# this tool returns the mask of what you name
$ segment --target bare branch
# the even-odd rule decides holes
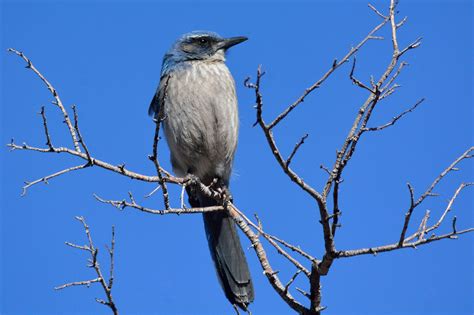
[[[294,298],[286,289],[279,279],[277,273],[272,268],[268,260],[265,250],[260,241],[258,236],[250,227],[247,223],[249,220],[238,211],[238,209],[230,203],[226,203],[225,206],[229,214],[250,241],[260,263],[266,277],[274,289],[287,304],[294,310],[299,313],[304,313],[308,310]]]
[[[295,281],[296,277],[300,274],[301,270],[299,269],[298,269],[285,286],[285,292],[288,292],[289,288],[294,281]]]
[[[341,250],[336,253],[336,258],[344,258],[356,256],[360,255],[373,254],[390,251],[397,250],[401,248],[415,248],[415,250],[417,246],[428,244],[432,242],[444,239],[456,239],[458,234],[459,235],[467,233],[474,232],[474,228],[470,228],[459,231],[453,231],[453,232],[438,236],[432,236],[428,238],[422,239],[412,242],[406,242],[400,247],[398,242],[393,244],[376,247],[366,248],[354,250]]]
[[[182,214],[189,214],[204,213],[218,211],[223,211],[225,207],[221,206],[216,206],[197,208],[175,208],[177,209],[170,208],[163,210],[157,210],[141,206],[134,201],[130,202],[123,200],[110,200],[104,199],[94,194],[94,196],[99,202],[109,204],[121,210],[125,209],[127,207],[133,208],[147,213],[154,214],[162,215],[175,214],[179,215]]]
[[[309,293],[305,291],[300,288],[296,287],[296,290],[304,296],[309,299],[310,299],[310,295]]]
[[[76,107],[74,104],[72,107],[74,118],[74,127],[77,133],[78,137],[78,141],[82,146],[86,154],[88,161],[88,162],[91,166],[94,165],[94,160],[91,156],[83,138],[80,131],[78,123],[78,116],[77,112]]]
[[[162,104],[160,104],[159,111],[155,119],[154,120],[156,125],[154,137],[153,142],[153,153],[150,159],[154,164],[159,180],[160,185],[162,188],[164,204],[166,209],[170,209],[169,195],[166,183],[164,179],[162,169],[159,162],[158,155],[158,144],[160,137],[159,135],[161,123],[165,118],[164,109],[166,105],[167,95],[167,90],[169,82],[172,76],[168,76],[165,83],[164,87],[163,98]]]
[[[287,167],[288,167],[296,153],[300,147],[302,145],[309,135],[306,133],[295,146],[289,157],[287,158],[285,163]]]
[[[56,290],[61,290],[68,287],[75,286],[84,286],[88,287],[92,284],[96,282],[100,282],[100,278],[94,278],[96,279],[89,280],[72,282],[61,285],[54,288]]]
[[[379,131],[394,125],[397,121],[404,117],[405,115],[414,111],[425,99],[423,98],[418,101],[411,107],[400,114],[396,116],[390,121],[383,125],[382,125],[375,127],[367,127],[362,130],[366,131]]]
[[[368,5],[370,9],[371,9],[379,16],[383,19],[386,20],[388,19],[388,17],[379,12],[373,5],[369,3]]]
[[[91,250],[89,246],[85,245],[80,245],[74,244],[70,242],[65,242],[66,245],[71,247],[74,248],[82,250],[89,251]]]
[[[354,47],[352,47],[346,55],[339,61],[335,59],[330,69],[317,81],[313,85],[306,89],[302,95],[293,103],[289,106],[271,122],[268,126],[269,130],[274,127],[282,120],[295,108],[304,101],[307,96],[316,89],[320,87],[329,76],[337,69],[342,65],[348,61],[364,44],[370,40],[378,38],[373,36],[376,32],[382,28],[389,20],[387,16],[383,21],[370,31],[367,36]]]
[[[273,240],[274,240],[292,251],[297,253],[299,254],[310,261],[314,262],[318,262],[318,260],[306,252],[304,251],[298,246],[293,245],[273,235],[267,234],[269,233],[264,232],[264,237],[267,238],[267,237]]]
[[[425,234],[431,232],[439,227],[446,217],[446,215],[450,212],[455,201],[463,189],[474,185],[474,183],[462,183],[456,190],[455,192],[449,201],[447,207],[446,207],[438,221],[433,225],[425,229]],[[418,232],[406,238],[405,241],[410,241],[414,239],[415,238],[420,237],[420,231],[418,231]]]
[[[316,313],[317,313],[323,309],[325,308],[320,305],[321,303],[321,283],[320,285],[321,276],[319,273],[318,267],[316,263],[313,263],[312,268],[310,280],[310,300],[311,304],[310,306],[310,310],[315,312]]]
[[[56,287],[55,290],[59,290],[73,286],[86,286],[88,287],[92,284],[97,282],[100,283],[107,297],[107,301],[95,298],[98,303],[108,306],[112,311],[114,315],[118,315],[119,313],[117,308],[113,299],[112,293],[114,265],[115,236],[114,226],[112,228],[112,237],[110,250],[108,249],[110,257],[110,272],[109,281],[107,282],[104,277],[97,258],[98,253],[98,249],[94,246],[89,226],[87,224],[84,218],[77,216],[76,219],[81,222],[85,231],[88,241],[88,245],[81,246],[66,242],[66,245],[75,248],[88,251],[91,257],[89,260],[90,264],[89,267],[93,268],[97,274],[97,278],[91,280],[72,282]]]
[[[398,0],[391,0],[390,2],[389,15],[391,25],[392,35],[392,43],[393,47],[394,55],[395,56],[399,54],[399,49],[397,37],[397,24],[395,20],[395,16],[396,12],[395,9],[398,3]]]
[[[377,90],[372,90],[371,88],[367,86],[355,77],[354,74],[356,63],[356,58],[354,55],[352,67],[350,72],[349,77],[353,83],[354,84],[361,88],[362,88],[374,94],[377,94]],[[377,89],[377,85],[376,88]]]
[[[29,59],[21,52],[10,47],[7,51],[15,54],[23,59],[27,64],[27,68],[32,70],[41,80],[45,84],[47,88],[55,99],[55,102],[53,102],[61,111],[64,117],[64,120],[67,125],[76,151],[81,152],[78,141],[75,131],[68,114],[55,88],[51,84],[36,68],[33,64],[30,59]]]
[[[251,242],[252,246],[256,253],[264,272],[272,286],[291,308],[301,313],[307,309],[293,298],[285,289],[285,288],[278,278],[277,274],[271,267],[263,247],[259,239],[259,235],[265,237],[277,250],[281,254],[301,270],[309,275],[309,271],[280,247],[274,239],[276,238],[269,235],[262,230],[261,227],[251,221],[230,202],[226,202],[224,206],[220,206],[201,208],[177,209],[157,210],[146,208],[137,204],[131,196],[131,203],[124,200],[120,201],[106,200],[95,195],[96,199],[101,202],[109,204],[120,209],[127,207],[131,207],[144,212],[161,215],[168,214],[177,214],[200,213],[211,211],[220,211],[227,209],[228,213]],[[280,243],[284,243],[291,247],[301,254],[305,254],[302,250],[297,250],[294,246],[279,240]],[[254,228],[258,231],[257,235],[250,227]]]
[[[87,164],[82,164],[84,165],[80,165],[68,168],[49,175],[43,177],[39,179],[35,180],[31,182],[25,182],[21,196],[25,196],[27,192],[28,188],[32,186],[41,182],[43,182],[48,185],[48,181],[51,179],[67,173],[85,168],[91,165]]]
[[[417,206],[425,200],[427,196],[433,196],[432,192],[433,190],[444,177],[450,172],[456,170],[456,165],[463,160],[466,159],[472,158],[474,156],[471,154],[474,150],[474,146],[472,147],[471,147],[467,150],[460,156],[437,177],[430,186],[419,198],[415,203],[415,206]]]
[[[43,106],[42,105],[40,114],[42,117],[43,123],[46,140],[46,144],[49,148],[50,151],[54,151],[54,148],[52,144],[51,139],[48,128],[46,115],[45,114],[45,107]]]
[[[112,247],[108,248],[110,260],[109,280],[108,285],[109,288],[112,288],[114,279],[114,262],[115,242],[115,226],[112,226],[112,231],[111,246]]]
[[[408,65],[408,63],[406,62],[401,62],[399,65],[398,69],[396,71],[393,75],[382,88],[379,89],[382,91],[386,91],[383,95],[382,93],[381,99],[382,99],[390,95],[389,91],[386,90],[395,82],[395,81],[401,73],[404,67]],[[392,86],[392,91],[395,87],[396,86]]]
[[[323,232],[325,241],[325,248],[328,253],[333,253],[335,249],[330,226],[329,223],[329,215],[327,209],[326,202],[322,195],[312,187],[306,183],[303,179],[286,164],[286,161],[283,157],[277,146],[272,132],[269,126],[265,122],[262,117],[263,99],[260,89],[261,78],[263,74],[260,67],[257,69],[257,76],[255,84],[249,84],[247,81],[247,86],[252,88],[255,90],[257,115],[257,122],[261,128],[267,140],[267,142],[275,158],[286,175],[304,191],[308,193],[317,202],[323,228]],[[330,255],[325,255],[325,257],[330,257]]]
[[[462,183],[457,189],[451,199],[450,199],[448,204],[445,210],[438,221],[427,231],[430,232],[433,230],[438,228],[445,218],[447,214],[451,211],[453,205],[456,199],[462,190],[467,187],[474,185],[474,183]]]
[[[421,44],[422,37],[420,37],[403,49],[402,50],[399,54],[400,57],[408,51],[412,49],[418,48]]]
[[[397,23],[396,27],[399,28],[404,25],[405,21],[406,22],[408,18],[406,15],[399,23]]]
[[[410,206],[406,214],[405,215],[404,225],[403,226],[399,240],[399,246],[402,247],[408,227],[411,216],[413,212],[416,207],[414,199],[414,190],[410,183],[407,183],[410,195]]]
[[[426,232],[427,228],[426,228],[428,220],[430,216],[430,212],[431,211],[427,210],[420,224],[417,234],[419,235],[419,239],[423,239]]]
[[[257,118],[257,122],[260,126],[264,133],[268,143],[274,156],[281,167],[291,180],[301,187],[305,191],[313,197],[321,202],[323,201],[319,193],[301,179],[290,167],[286,165],[286,161],[283,157],[278,148],[274,139],[274,137],[270,127],[264,121],[262,116],[263,100],[262,95],[260,89],[260,84],[263,73],[260,66],[257,71],[257,78],[255,84],[247,84],[247,86],[251,87],[255,90],[256,100]]]

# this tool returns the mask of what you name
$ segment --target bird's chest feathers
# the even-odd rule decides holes
[[[173,117],[183,120],[183,123],[195,125],[201,125],[206,128],[212,128],[216,124],[224,123],[224,121],[233,120],[232,113],[236,111],[236,100],[234,82],[225,64],[218,62],[206,63],[208,62],[193,62],[171,73],[171,78],[169,82],[165,111],[171,119]]]
[[[165,125],[168,125],[168,130],[173,130],[172,139],[182,145],[193,144],[195,150],[212,150],[216,143],[210,143],[210,139],[227,139],[227,136],[236,135],[238,122],[237,113],[237,104],[233,79],[224,63],[218,62],[191,62],[172,72],[168,87],[166,100],[164,105],[166,114]]]

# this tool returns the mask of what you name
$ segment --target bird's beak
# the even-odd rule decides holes
[[[234,37],[223,39],[219,44],[219,49],[223,49],[226,50],[233,46],[234,46],[247,40],[248,40],[248,38],[243,36],[237,36],[239,37]]]

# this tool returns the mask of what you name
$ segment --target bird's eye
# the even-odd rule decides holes
[[[208,40],[205,38],[200,38],[199,41],[200,44],[204,44],[203,45],[208,43]]]

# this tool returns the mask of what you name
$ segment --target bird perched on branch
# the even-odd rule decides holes
[[[238,136],[238,111],[234,80],[225,63],[226,52],[229,48],[246,40],[246,37],[238,37],[224,38],[213,32],[191,32],[178,39],[164,56],[159,87],[149,107],[149,114],[163,121],[165,135],[171,154],[171,161],[174,172],[180,177],[195,176],[206,185],[212,184],[228,194],[228,188]],[[235,224],[225,211],[203,213],[206,234],[211,254],[220,283],[229,301],[245,310],[254,298],[254,292],[247,262],[237,232]],[[187,188],[189,202],[192,207],[201,207],[216,206],[218,202],[199,191]]]

